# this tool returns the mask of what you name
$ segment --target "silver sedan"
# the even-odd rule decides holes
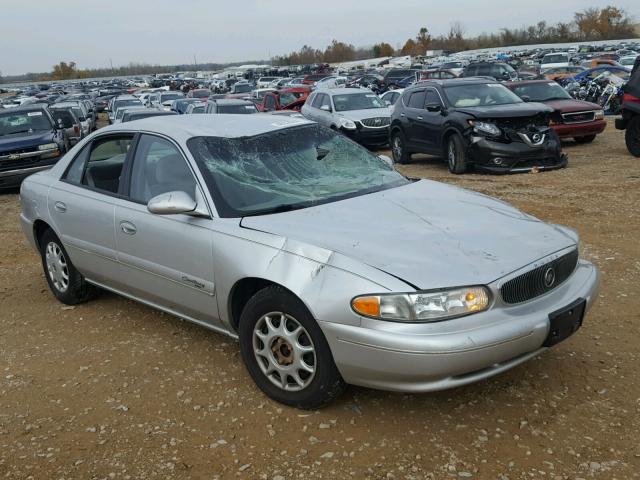
[[[256,385],[279,402],[304,408],[317,408],[338,397],[347,383],[395,391],[426,392],[459,386],[495,375],[524,362],[575,333],[595,298],[599,275],[594,266],[578,257],[578,234],[562,226],[546,224],[506,204],[483,195],[428,180],[412,181],[396,172],[385,158],[378,157],[336,132],[303,119],[256,115],[156,117],[105,128],[84,139],[50,170],[30,176],[21,184],[22,228],[34,248],[41,254],[45,277],[54,295],[66,305],[87,301],[96,287],[104,288],[238,339],[243,360]]]

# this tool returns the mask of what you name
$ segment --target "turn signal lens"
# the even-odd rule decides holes
[[[370,297],[358,297],[352,301],[352,306],[355,311],[363,315],[373,317],[379,317],[380,313],[380,301],[379,297],[372,296]]]

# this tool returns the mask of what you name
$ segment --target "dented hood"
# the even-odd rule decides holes
[[[420,289],[490,283],[543,257],[575,244],[577,240],[566,230],[540,221],[502,202],[477,193],[431,181],[423,180],[405,186],[341,201],[285,213],[243,218],[242,227],[271,233],[300,241],[339,253],[395,276]]]

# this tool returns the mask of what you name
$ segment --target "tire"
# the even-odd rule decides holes
[[[335,364],[327,342],[319,326],[302,302],[292,294],[280,286],[270,286],[256,293],[247,303],[241,315],[239,327],[239,337],[241,354],[247,370],[258,387],[269,397],[281,403],[303,409],[317,409],[330,403],[342,394],[346,385]]]
[[[595,133],[594,135],[583,136],[574,138],[575,142],[581,144],[586,144],[590,143],[594,141],[596,137]]]
[[[463,140],[459,135],[455,133],[448,137],[446,155],[448,167],[450,172],[456,174],[461,174],[466,172],[468,167],[466,157]]]
[[[631,119],[626,128],[625,137],[626,145],[629,151],[632,155],[636,157],[640,157],[640,114]]]
[[[94,287],[88,284],[83,277],[72,264],[64,247],[58,238],[52,230],[48,229],[44,233],[40,241],[42,263],[45,276],[50,289],[56,298],[61,302],[68,305],[74,305],[85,302],[90,298],[94,291]]]
[[[399,130],[395,130],[391,133],[390,144],[391,148],[394,162],[401,164],[408,164],[411,159],[411,154],[407,150],[406,145],[406,141],[403,133]]]

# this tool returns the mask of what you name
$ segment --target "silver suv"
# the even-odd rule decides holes
[[[303,116],[318,123],[341,132],[355,141],[367,146],[382,146],[388,144],[388,137],[390,121],[390,111],[382,100],[374,93],[367,89],[342,88],[317,90],[312,93],[302,108],[301,112]]]

